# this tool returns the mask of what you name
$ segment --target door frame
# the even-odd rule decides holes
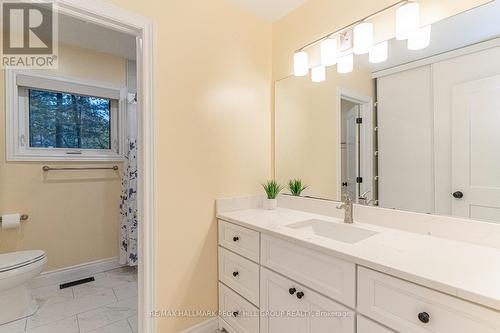
[[[156,333],[156,323],[152,315],[155,304],[155,243],[154,230],[156,223],[156,206],[155,183],[156,179],[155,160],[154,108],[153,101],[153,58],[154,22],[150,19],[113,5],[97,0],[59,0],[54,2],[57,12],[90,22],[111,29],[133,35],[138,37],[136,62],[137,66],[138,126],[138,218],[139,222],[138,227],[138,255],[139,259],[138,272],[138,328],[140,333]]]
[[[373,137],[374,120],[373,111],[373,98],[345,88],[337,88],[337,113],[336,117],[337,125],[337,146],[336,148],[337,164],[336,176],[337,180],[337,197],[338,201],[342,201],[341,194],[342,186],[341,167],[342,169],[341,153],[341,128],[342,124],[341,105],[341,100],[346,100],[358,104],[360,108],[360,113],[363,119],[363,123],[360,130],[360,140],[361,146],[360,155],[362,156],[360,168],[363,178],[363,182],[361,188],[361,192],[369,189],[374,196],[373,179],[374,167],[373,160],[374,162]],[[357,198],[352,199],[357,203]]]

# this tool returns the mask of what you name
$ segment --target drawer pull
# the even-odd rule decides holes
[[[290,295],[294,295],[296,292],[296,288],[290,288],[289,291]]]
[[[418,314],[418,318],[420,321],[421,322],[425,324],[429,323],[430,319],[430,315],[426,312],[422,312]]]
[[[235,311],[234,310],[233,315],[235,318],[238,317],[239,313],[239,311]]]
[[[240,274],[238,273],[240,272],[236,271],[232,273],[233,277],[236,277]]]
[[[233,238],[233,242],[238,242],[239,241],[239,237],[238,236],[234,236]]]
[[[305,295],[304,292],[298,292],[296,295],[298,299],[302,299]]]

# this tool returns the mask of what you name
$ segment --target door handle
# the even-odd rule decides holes
[[[462,199],[464,196],[463,192],[459,191],[457,191],[453,193],[452,192],[452,196],[456,199]]]

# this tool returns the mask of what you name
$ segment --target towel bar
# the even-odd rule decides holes
[[[43,165],[42,170],[46,172],[50,171],[63,170],[112,170],[116,171],[120,168],[116,165],[115,165],[111,167],[54,167],[44,166]]]

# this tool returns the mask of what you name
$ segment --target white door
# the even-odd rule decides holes
[[[302,286],[288,279],[266,269],[262,267],[261,272],[261,311],[263,315],[261,318],[261,333],[354,333],[354,324],[355,314],[345,307]]]
[[[489,78],[468,82],[455,86],[453,90],[452,125],[452,193],[452,209],[453,215],[477,219],[494,221],[500,223],[500,90],[500,76],[494,76]]]

